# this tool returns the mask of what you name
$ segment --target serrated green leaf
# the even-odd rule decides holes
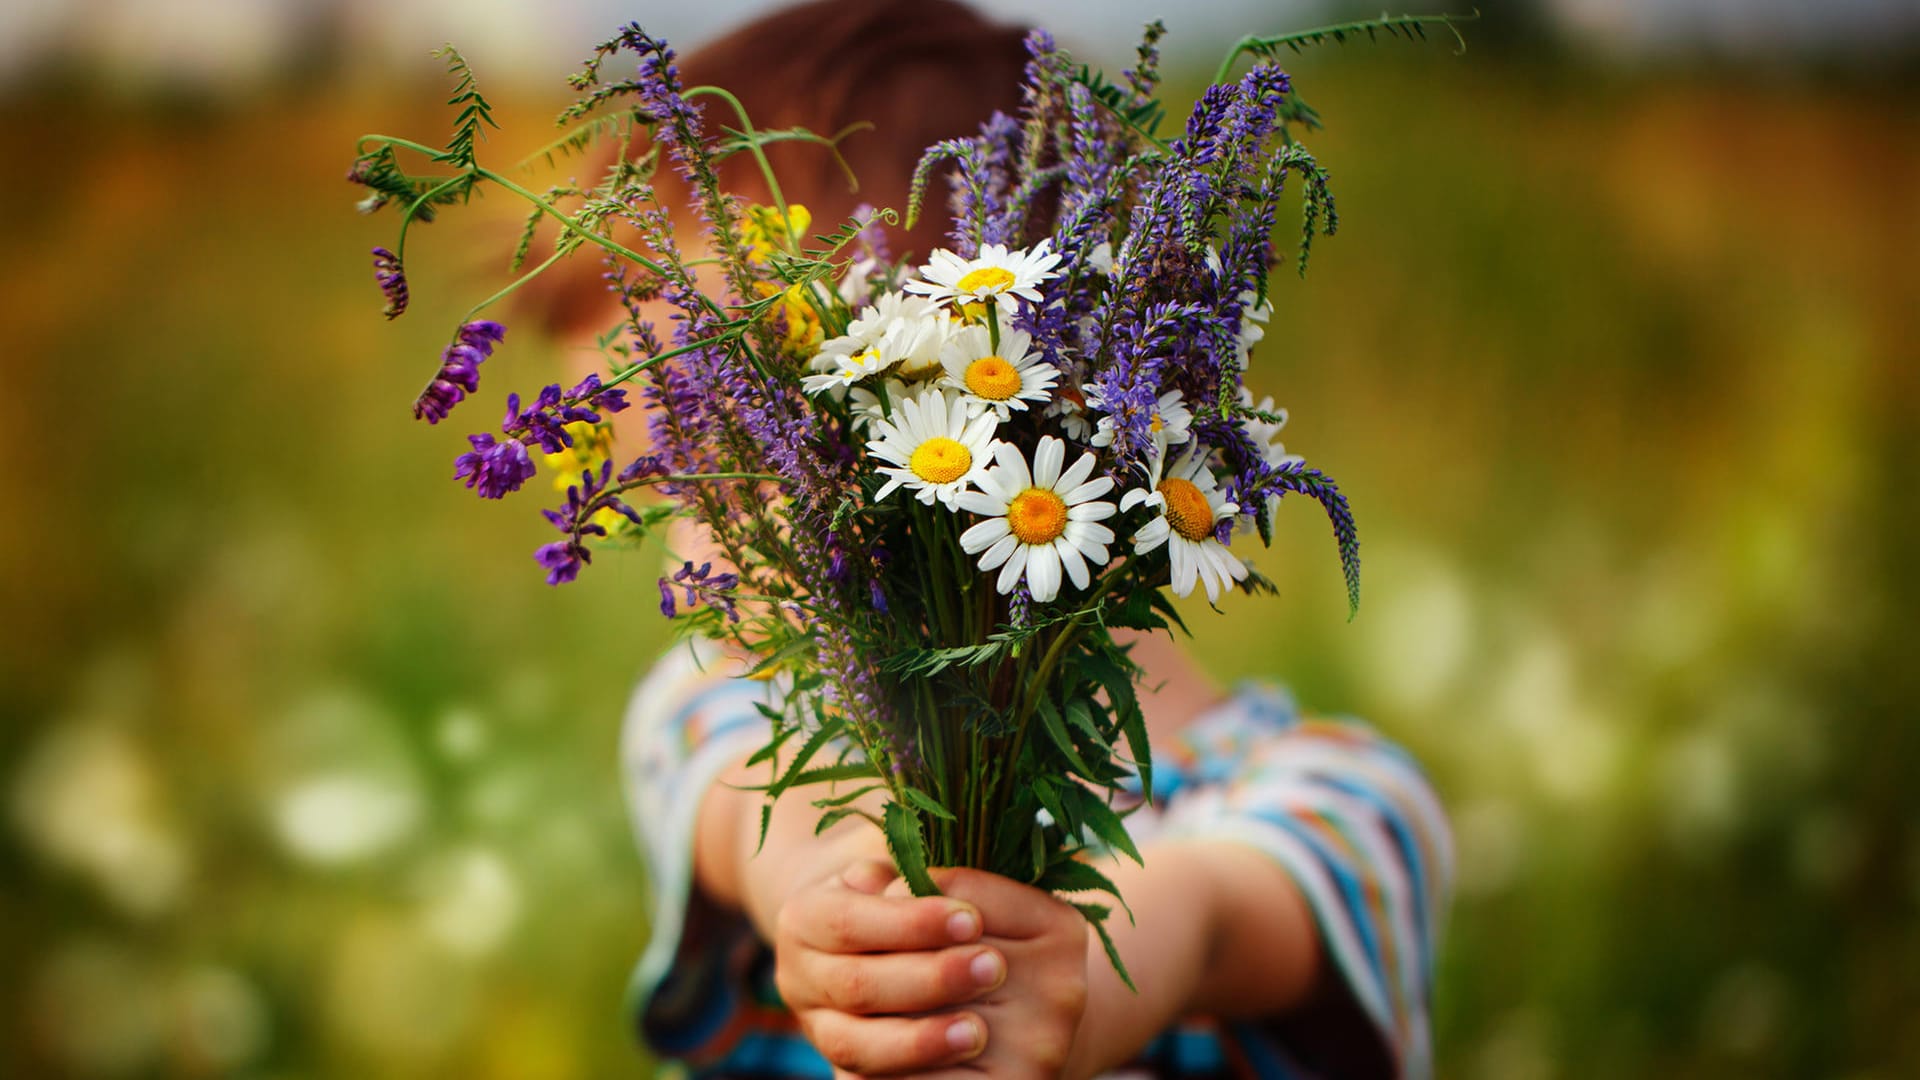
[[[928,873],[924,839],[917,818],[910,809],[899,803],[889,802],[884,813],[883,828],[891,855],[913,894],[920,897],[939,895],[939,890]]]
[[[829,828],[850,816],[863,817],[877,827],[881,827],[881,822],[866,810],[856,807],[837,807],[822,815],[815,828],[815,836],[821,835]]]
[[[1127,855],[1139,864],[1144,865],[1144,860],[1127,831],[1123,819],[1096,793],[1075,784],[1061,788],[1062,799],[1093,833],[1111,848]]]
[[[901,792],[910,803],[929,814],[947,821],[957,821],[955,815],[930,795],[916,787],[905,785]]]
[[[1076,697],[1068,703],[1063,715],[1068,724],[1080,730],[1086,735],[1100,748],[1110,754],[1112,749],[1111,744],[1106,735],[1094,724],[1090,705],[1083,697]]]
[[[818,750],[837,734],[840,726],[839,721],[828,721],[813,732],[801,747],[780,777],[766,787],[769,796],[776,798],[792,785]]]
[[[877,790],[881,790],[884,785],[878,784],[864,786],[850,792],[813,800],[811,804],[818,808],[827,808],[844,806],[865,795]]]
[[[879,778],[879,772],[869,762],[859,761],[818,767],[806,770],[793,777],[790,787],[802,787],[822,783]]]
[[[1099,937],[1105,952],[1116,974],[1129,989],[1137,994],[1137,990],[1110,934],[1104,925],[1112,910],[1104,905],[1092,903],[1073,903]]]
[[[1038,710],[1042,723],[1042,728],[1054,745],[1066,756],[1075,773],[1091,778],[1097,771],[1085,761],[1069,735],[1059,712],[1048,697],[1042,695],[1038,704]]]

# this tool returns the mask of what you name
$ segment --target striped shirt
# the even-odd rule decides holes
[[[1336,1010],[1365,1017],[1355,1034],[1299,1017],[1257,1022],[1187,1018],[1165,1032],[1116,1076],[1304,1078],[1368,1072],[1417,1078],[1431,1076],[1430,998],[1437,933],[1444,919],[1452,874],[1452,846],[1445,816],[1431,787],[1409,755],[1358,721],[1303,718],[1285,691],[1250,683],[1154,750],[1154,800],[1127,819],[1135,839],[1221,838],[1244,843],[1275,859],[1296,882],[1311,909],[1346,1002]],[[805,1039],[774,991],[772,955],[743,917],[702,902],[692,881],[695,819],[703,794],[724,770],[765,743],[768,720],[755,708],[773,692],[766,683],[724,677],[685,647],[665,655],[635,691],[622,732],[623,772],[633,824],[649,867],[653,896],[652,937],[629,985],[629,1008],[639,1036],[663,1063],[693,1077],[830,1077],[833,1071]],[[1375,1044],[1360,1060],[1346,1052],[1354,1042]]]

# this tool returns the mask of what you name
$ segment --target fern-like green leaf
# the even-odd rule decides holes
[[[472,71],[464,57],[449,42],[433,54],[445,59],[450,73],[456,77],[456,86],[447,104],[459,107],[453,135],[446,150],[435,159],[463,169],[473,169],[476,165],[477,143],[484,139],[484,127],[498,127],[491,114],[491,105],[479,91]]]

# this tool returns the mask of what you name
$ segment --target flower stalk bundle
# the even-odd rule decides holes
[[[1114,886],[1083,854],[1099,846],[1139,859],[1115,797],[1151,789],[1151,756],[1136,687],[1142,675],[1115,631],[1167,631],[1181,622],[1170,596],[1272,591],[1246,557],[1289,494],[1314,500],[1330,519],[1351,604],[1358,606],[1358,540],[1346,500],[1333,480],[1277,441],[1287,415],[1243,385],[1251,348],[1265,333],[1277,218],[1290,179],[1302,194],[1299,262],[1337,222],[1325,172],[1291,130],[1316,124],[1275,59],[1279,50],[1365,32],[1418,35],[1430,20],[1404,17],[1239,43],[1174,138],[1161,138],[1155,25],[1119,82],[1072,63],[1043,30],[1031,34],[1022,113],[929,148],[912,180],[908,225],[939,167],[951,168],[950,244],[920,263],[891,257],[884,229],[902,215],[873,210],[816,235],[805,207],[787,203],[763,151],[773,141],[836,142],[804,130],[760,131],[724,88],[682,86],[669,46],[632,25],[601,46],[572,84],[580,92],[547,156],[610,140],[618,151],[596,185],[532,190],[476,158],[491,113],[463,59],[448,47],[459,120],[446,148],[368,135],[348,177],[370,190],[362,209],[396,206],[402,217],[395,247],[375,249],[374,268],[390,319],[408,309],[407,233],[487,185],[530,203],[512,283],[464,317],[414,410],[435,424],[479,390],[480,369],[502,346],[505,328],[479,314],[566,257],[600,257],[625,316],[601,341],[608,373],[509,399],[499,428],[471,435],[454,476],[485,499],[507,496],[547,469],[560,504],[543,512],[558,535],[535,553],[551,584],[574,581],[598,546],[653,535],[687,545],[680,569],[659,579],[659,608],[681,634],[724,641],[769,683],[769,741],[750,763],[768,768],[767,800],[804,791],[829,824],[861,815],[883,830],[901,872],[917,893],[933,892],[928,866],[974,866],[1078,898]],[[721,190],[716,162],[742,153],[761,166],[772,203],[748,205]],[[617,464],[610,415],[637,406],[646,414],[646,448]],[[683,252],[674,213],[695,215],[706,251]],[[670,207],[654,181],[671,167],[693,205]],[[552,253],[527,270],[541,224],[557,224]],[[1077,904],[1106,940],[1107,905]],[[406,172],[401,154],[423,156],[438,175]],[[728,114],[720,128],[698,106],[706,98]]]

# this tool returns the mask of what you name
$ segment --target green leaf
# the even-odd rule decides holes
[[[1086,698],[1076,697],[1068,703],[1064,715],[1068,724],[1082,731],[1100,748],[1110,754],[1112,749],[1111,743],[1103,732],[1093,723],[1092,710]]]
[[[902,793],[910,803],[929,814],[947,821],[957,821],[956,817],[944,806],[930,795],[916,787],[909,785],[903,787]]]
[[[795,782],[813,756],[838,733],[840,725],[839,721],[830,721],[816,729],[802,746],[783,774],[766,788],[770,797],[777,797]]]
[[[755,851],[756,856],[763,850],[769,827],[773,804],[770,798],[761,805],[758,835]]]
[[[1096,770],[1084,760],[1067,731],[1061,716],[1049,698],[1043,695],[1039,702],[1038,707],[1043,729],[1050,739],[1063,753],[1076,773],[1088,777],[1095,776]]]
[[[1123,819],[1096,793],[1075,784],[1061,788],[1063,799],[1094,833],[1111,848],[1127,855],[1139,864],[1144,865],[1144,860],[1127,831]]]
[[[1073,893],[1079,892],[1100,891],[1110,894],[1126,909],[1130,921],[1133,915],[1114,883],[1102,872],[1090,864],[1074,858],[1067,858],[1048,867],[1034,886],[1047,891]]]
[[[939,895],[939,890],[928,873],[925,844],[917,817],[905,805],[891,802],[886,806],[883,827],[889,849],[899,870],[915,896],[928,896]]]
[[[1137,994],[1137,989],[1105,925],[1105,921],[1110,915],[1111,909],[1103,905],[1092,903],[1073,903],[1074,907],[1079,910],[1099,937],[1110,963],[1116,974],[1129,989]]]
[[[801,729],[796,725],[786,725],[777,729],[768,742],[747,759],[746,766],[750,767],[775,758],[783,744]],[[776,713],[774,717],[774,723],[784,723],[785,718]]]
[[[794,776],[788,787],[800,787],[823,783],[865,779],[878,779],[879,773],[869,762],[858,761],[808,769]]]
[[[765,675],[790,660],[813,651],[814,643],[812,639],[803,637],[796,638],[760,660],[740,677],[751,679]]]
[[[841,807],[867,794],[882,788],[882,784],[873,784],[858,788],[850,792],[821,798],[812,801],[811,805],[820,808]]]
[[[822,815],[815,828],[816,837],[849,816],[856,816],[863,817],[877,827],[881,827],[881,822],[866,810],[856,807],[838,807]]]

